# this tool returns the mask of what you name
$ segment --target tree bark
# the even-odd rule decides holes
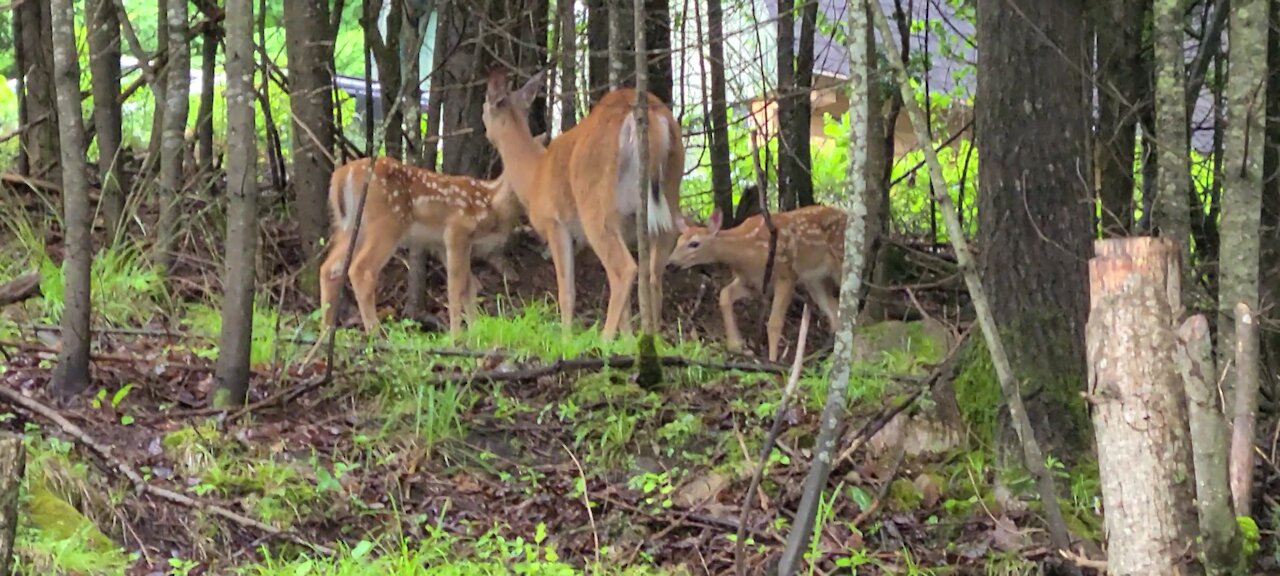
[[[64,306],[61,322],[62,341],[57,365],[52,376],[51,389],[64,397],[78,394],[89,386],[91,290],[90,270],[93,253],[91,234],[91,210],[88,192],[88,166],[84,154],[85,138],[79,86],[80,70],[75,40],[72,0],[57,0],[49,6],[51,19],[54,79],[56,86],[61,157],[65,256],[63,264],[64,282]]]
[[[484,126],[481,117],[484,98],[484,86],[480,80],[492,61],[483,48],[488,39],[484,29],[469,11],[478,9],[473,3],[462,0],[446,0],[441,5],[442,15],[437,33],[447,35],[443,40],[447,59],[440,73],[440,89],[437,93],[444,103],[442,115],[442,134],[446,135],[442,148],[441,171],[450,174],[465,174],[480,177],[487,176],[490,172],[495,154],[482,129],[472,129]],[[484,11],[489,13],[493,0],[485,0]]]
[[[560,129],[561,133],[567,132],[575,126],[577,118],[577,31],[574,12],[574,1],[557,0],[557,19],[560,30],[561,96],[561,120]]]
[[[709,55],[710,83],[710,114],[709,145],[714,205],[727,217],[734,214],[732,179],[728,130],[728,118],[725,68],[723,11],[720,0],[707,0],[707,38]],[[731,227],[741,222],[735,218],[726,225]]]
[[[1231,492],[1228,477],[1228,431],[1217,393],[1216,368],[1214,364],[1208,321],[1203,315],[1198,314],[1185,321],[1177,331],[1178,343],[1175,352],[1175,363],[1181,376],[1187,399],[1196,486],[1197,515],[1206,571],[1210,575],[1243,573],[1243,558],[1237,525],[1231,503]]]
[[[648,91],[653,94],[669,106],[673,106],[674,76],[671,51],[672,50],[670,0],[645,0],[643,6],[635,6],[636,13],[642,15],[644,24],[644,40],[647,54]]]
[[[864,258],[864,230],[866,214],[868,162],[866,143],[870,135],[868,119],[871,84],[867,75],[872,64],[871,35],[851,32],[848,36],[850,99],[849,103],[850,125],[847,177],[848,189],[846,210],[848,214],[844,239],[844,265],[839,297],[839,322],[836,331],[829,379],[830,383],[810,466],[804,485],[801,499],[778,566],[778,574],[788,576],[795,572],[812,536],[816,513],[827,483],[830,470],[836,458],[836,444],[840,436],[846,410],[845,394],[848,387],[853,351],[853,333],[858,313]],[[848,31],[862,31],[868,27],[867,10],[856,2],[848,12]]]
[[[147,154],[147,162],[150,166],[147,171],[153,170],[160,161],[164,129],[164,118],[168,101],[166,96],[168,80],[169,60],[169,37],[167,19],[169,0],[157,0],[156,47],[156,54],[164,59],[162,63],[155,71],[157,79],[152,87],[154,105],[153,110],[151,130]],[[122,5],[118,16],[127,17]]]
[[[1259,309],[1260,226],[1263,182],[1262,166],[1265,129],[1264,113],[1266,98],[1266,53],[1269,3],[1264,0],[1232,0],[1229,27],[1230,44],[1229,71],[1226,88],[1228,122],[1225,135],[1224,188],[1221,204],[1219,269],[1218,334],[1218,363],[1227,373],[1223,381],[1227,413],[1234,414],[1235,397],[1233,389],[1237,367],[1231,360],[1236,348],[1234,333],[1234,310],[1241,302],[1251,310]]]
[[[1173,574],[1183,571],[1184,553],[1195,543],[1193,469],[1188,434],[1187,401],[1174,364],[1176,342],[1173,325],[1181,304],[1177,246],[1167,239],[1136,238],[1097,241],[1097,256],[1089,261],[1092,304],[1088,324],[1089,388],[1105,509],[1120,512],[1106,514],[1109,572],[1116,575]]]
[[[1192,275],[1190,211],[1189,201],[1191,194],[1189,176],[1190,170],[1188,152],[1188,118],[1183,70],[1185,58],[1182,3],[1176,0],[1156,0],[1153,10],[1154,26],[1154,60],[1157,73],[1155,89],[1156,108],[1155,112],[1156,130],[1162,144],[1158,147],[1157,178],[1158,198],[1153,204],[1156,215],[1153,222],[1161,229],[1161,236],[1172,239],[1179,250],[1185,297],[1194,294]],[[1144,144],[1152,141],[1146,138]]]
[[[1082,0],[978,0],[977,9],[978,61],[976,127],[980,168],[979,228],[981,235],[984,285],[990,295],[994,319],[1007,339],[1014,374],[1029,387],[1023,391],[1033,427],[1043,433],[1042,441],[1063,454],[1081,454],[1089,431],[1077,397],[1084,380],[1085,267],[1093,226],[1089,201],[1094,193],[1078,173],[1087,164],[1086,145],[1090,122],[1081,71],[1084,67],[1084,9]],[[1000,426],[998,434],[1008,439],[1007,426]]]
[[[6,432],[0,434],[0,574],[12,574],[12,558],[17,527],[19,523],[19,508],[20,492],[25,471],[26,454],[22,436]]]
[[[427,151],[422,137],[421,80],[420,50],[430,14],[424,12],[411,1],[406,5],[407,11],[401,27],[401,56],[402,76],[406,82],[405,133],[410,150],[410,163],[417,166],[425,166]],[[416,318],[425,312],[427,273],[430,264],[427,249],[417,244],[410,247],[408,265],[409,269],[405,317]],[[434,153],[430,159],[434,163]]]
[[[213,172],[216,161],[214,150],[214,124],[213,117],[215,93],[216,61],[220,39],[220,28],[214,22],[205,22],[202,32],[201,94],[196,117],[196,137],[197,141],[196,162],[202,172]]]
[[[403,160],[403,105],[397,107],[396,103],[402,87],[399,62],[400,50],[399,30],[401,25],[403,0],[385,0],[390,2],[390,9],[386,22],[388,32],[384,40],[377,24],[384,0],[375,0],[365,3],[366,10],[361,19],[365,41],[372,51],[377,67],[383,117],[381,127],[385,130],[382,141],[386,155]]]
[[[1235,397],[1233,419],[1230,467],[1230,483],[1233,499],[1233,506],[1237,516],[1251,516],[1252,495],[1255,459],[1254,450],[1257,420],[1259,381],[1258,332],[1257,323],[1250,308],[1241,302],[1234,311],[1235,325],[1235,338],[1234,361],[1236,368]]]
[[[607,93],[610,84],[609,37],[609,18],[607,4],[609,0],[586,0],[588,11],[588,75],[589,109]]]
[[[334,167],[328,155],[333,146],[333,105],[331,88],[333,80],[330,70],[333,51],[333,38],[328,35],[328,2],[324,0],[286,0],[283,5],[286,34],[286,49],[289,61],[289,83],[292,134],[291,145],[293,161],[292,190],[305,254],[310,258],[320,252],[320,239],[328,232],[327,203],[328,181]]]
[[[121,74],[121,31],[115,8],[110,0],[89,0],[86,4],[86,18],[88,26],[89,61],[93,99],[93,118],[98,146],[98,167],[101,186],[101,207],[106,226],[113,236],[118,231],[124,212],[124,190],[129,189],[123,181],[122,159],[119,155],[122,137],[122,114],[120,90]]]
[[[14,17],[17,36],[15,40],[16,63],[25,74],[22,104],[25,113],[21,119],[23,126],[32,125],[21,132],[20,143],[26,154],[27,174],[40,179],[49,173],[55,182],[61,175],[59,168],[59,117],[55,106],[54,54],[53,40],[49,32],[51,24],[50,4],[46,2],[24,2],[17,5]]]
[[[795,24],[794,15],[797,0],[777,0],[776,79],[774,94],[776,105],[778,137],[777,201],[778,209],[782,211],[793,209],[798,206],[792,181],[794,177],[792,170],[793,153],[789,148],[792,142],[792,133],[795,129],[793,107],[797,105],[797,99],[793,97],[796,90],[795,71]]]
[[[1143,2],[1139,0],[1102,0],[1091,11],[1093,27],[1097,34],[1098,97],[1100,104],[1099,133],[1096,143],[1099,180],[1098,184],[1101,207],[1101,224],[1105,236],[1124,236],[1133,226],[1134,202],[1134,156],[1138,110],[1141,104],[1141,50],[1143,26],[1142,16]],[[1181,82],[1183,77],[1180,73],[1167,77],[1168,82]],[[1159,76],[1161,84],[1166,81],[1166,77]]]
[[[167,64],[167,81],[163,133],[162,137],[159,186],[160,213],[154,250],[156,263],[167,273],[171,271],[174,263],[184,179],[185,137],[189,110],[190,74],[190,47],[186,40],[188,13],[188,0],[170,0],[168,4],[167,29],[169,48]]]
[[[793,67],[787,76],[789,83],[780,97],[780,118],[779,176],[782,180],[779,186],[779,209],[788,210],[814,204],[811,150],[811,100],[814,57],[814,41],[818,6],[818,2],[804,2],[801,17],[799,46],[794,59],[783,62],[781,42],[779,46],[779,69],[786,65]],[[780,72],[780,89],[783,76]]]
[[[257,178],[257,146],[255,120],[253,76],[254,61],[252,0],[227,0],[226,90],[228,133],[227,166],[227,194],[229,201],[227,221],[225,291],[216,378],[217,386],[213,394],[213,404],[222,408],[245,403],[250,379],[250,359],[253,336],[253,311],[256,253],[258,241]]]

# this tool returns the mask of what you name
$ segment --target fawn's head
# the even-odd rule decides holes
[[[684,269],[694,266],[713,262],[712,253],[708,248],[714,241],[721,228],[723,217],[720,209],[715,209],[712,214],[706,226],[688,225],[683,218],[677,219],[677,226],[680,231],[680,235],[673,251],[668,260],[668,268],[674,268]]]
[[[540,71],[532,76],[522,87],[514,92],[509,91],[507,84],[507,73],[502,70],[493,70],[489,76],[485,100],[483,107],[482,118],[488,139],[496,145],[498,139],[516,130],[520,135],[529,135],[528,115],[530,104],[542,88],[544,72]]]

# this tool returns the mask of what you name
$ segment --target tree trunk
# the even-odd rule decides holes
[[[1235,327],[1235,341],[1234,360],[1236,377],[1234,411],[1230,413],[1232,417],[1232,440],[1230,452],[1230,481],[1234,509],[1237,516],[1251,516],[1252,496],[1254,481],[1255,455],[1259,383],[1258,326],[1251,309],[1242,303],[1234,309]]]
[[[710,113],[709,146],[714,204],[726,217],[734,214],[733,199],[732,172],[728,131],[728,119],[724,49],[724,37],[723,12],[721,0],[707,0],[707,35],[710,75]],[[726,225],[732,227],[740,222],[736,218]]]
[[[1243,558],[1237,525],[1231,503],[1231,493],[1228,478],[1228,431],[1217,393],[1216,370],[1213,358],[1208,322],[1205,316],[1198,314],[1186,320],[1177,331],[1178,338],[1175,359],[1187,397],[1196,486],[1197,517],[1207,572],[1210,576],[1233,573],[1237,567],[1243,574]]]
[[[1009,356],[1017,378],[1027,386],[1022,390],[1034,429],[1044,433],[1042,440],[1065,455],[1080,454],[1089,434],[1078,394],[1084,381],[1085,268],[1093,222],[1089,201],[1094,194],[1085,181],[1075,176],[1087,164],[1086,145],[1090,123],[1081,70],[1084,65],[1083,0],[979,0],[977,6],[978,70],[976,124],[980,169],[979,228],[982,232],[983,283],[990,296],[994,318],[1009,345]],[[1007,426],[1000,426],[1000,435],[1007,438]]]
[[[846,410],[845,394],[848,387],[853,351],[853,332],[858,312],[864,256],[864,227],[866,214],[868,162],[866,143],[870,135],[868,119],[871,86],[867,73],[873,64],[870,43],[873,36],[869,34],[850,33],[848,43],[850,79],[850,126],[847,177],[848,189],[846,210],[848,215],[844,237],[844,266],[839,295],[839,324],[836,330],[828,390],[819,432],[813,451],[814,455],[806,478],[802,495],[778,568],[778,574],[789,576],[795,572],[812,536],[816,513],[827,483],[829,472],[836,458],[836,447]],[[848,31],[862,31],[868,27],[867,11],[860,9],[848,10]]]
[[[167,106],[167,100],[166,96],[168,80],[167,70],[171,69],[169,65],[169,39],[167,19],[169,0],[157,0],[156,45],[156,55],[162,58],[163,62],[155,71],[157,75],[156,81],[152,88],[154,102],[150,138],[148,146],[147,161],[151,168],[147,170],[154,169],[161,156],[164,127],[164,117]]]
[[[1231,361],[1235,352],[1234,310],[1241,302],[1251,310],[1259,309],[1260,226],[1263,180],[1262,168],[1265,122],[1268,3],[1264,0],[1233,0],[1231,4],[1229,73],[1226,88],[1228,122],[1225,135],[1224,188],[1221,203],[1219,270],[1218,333],[1218,363],[1227,373],[1223,381],[1227,414],[1233,414],[1235,398],[1233,391],[1236,366]]]
[[[1167,239],[1134,238],[1097,241],[1097,256],[1088,262],[1092,303],[1087,328],[1090,396],[1104,506],[1113,513],[1106,514],[1109,573],[1120,576],[1182,573],[1185,551],[1195,543],[1195,526],[1193,476],[1186,398],[1174,363],[1176,342],[1174,320],[1182,308],[1177,246]]]
[[[1134,209],[1134,155],[1138,109],[1141,104],[1140,85],[1142,80],[1140,58],[1143,27],[1142,14],[1143,2],[1139,0],[1102,0],[1091,10],[1093,27],[1097,32],[1098,97],[1100,104],[1099,132],[1096,144],[1097,157],[1100,161],[1098,185],[1102,211],[1101,223],[1105,236],[1123,236],[1132,228]],[[1168,76],[1169,81],[1182,80],[1182,74]]]
[[[59,168],[59,117],[54,105],[55,97],[53,55],[54,47],[50,32],[50,4],[46,2],[24,2],[17,5],[14,17],[17,35],[15,39],[16,61],[25,74],[22,102],[25,113],[22,119],[23,126],[31,125],[20,133],[20,143],[26,154],[27,174],[33,177],[42,178],[48,174],[55,182],[61,175]]]
[[[607,4],[609,0],[586,0],[588,11],[588,81],[589,103],[588,110],[606,94],[610,86],[609,36],[609,17]]]
[[[383,119],[380,125],[385,131],[382,142],[385,147],[385,154],[394,158],[403,159],[403,123],[404,111],[403,104],[396,106],[402,86],[399,61],[400,53],[400,38],[399,31],[402,19],[402,5],[404,0],[389,0],[390,8],[386,21],[387,33],[385,39],[378,28],[378,20],[384,0],[376,0],[365,3],[366,10],[361,20],[366,44],[371,48],[378,71]]]
[[[1157,163],[1158,197],[1153,207],[1156,213],[1153,223],[1160,228],[1162,237],[1173,239],[1179,251],[1185,296],[1193,295],[1195,286],[1192,275],[1190,211],[1188,201],[1191,196],[1189,176],[1190,170],[1188,152],[1188,115],[1185,103],[1184,56],[1183,8],[1178,0],[1157,0],[1154,6],[1154,60],[1157,73],[1155,91],[1156,106],[1155,113],[1156,129],[1161,144],[1158,149],[1160,155]],[[1154,139],[1145,138],[1144,146]]]
[[[26,454],[22,436],[6,432],[0,434],[0,574],[12,574],[13,551],[19,519],[19,497],[25,471]]]
[[[674,75],[671,50],[672,50],[670,0],[645,0],[643,9],[636,7],[644,19],[644,38],[646,51],[649,55],[646,60],[648,73],[647,90],[669,106],[673,106]]]
[[[445,137],[443,141],[441,171],[450,174],[465,174],[480,177],[489,174],[495,154],[483,130],[469,130],[483,125],[481,116],[484,98],[484,85],[480,80],[487,71],[491,61],[484,48],[487,39],[484,31],[470,11],[479,9],[471,2],[463,0],[447,0],[441,3],[441,26],[436,33],[446,35],[442,41],[447,59],[441,71],[439,96],[444,104],[441,130]],[[485,0],[484,9],[487,14],[494,0]]]
[[[795,73],[795,34],[794,15],[797,0],[777,0],[776,78],[775,95],[778,134],[777,205],[779,210],[789,210],[798,206],[791,180],[794,176],[792,170],[794,156],[790,146],[793,140],[794,122],[794,108],[799,100],[793,97],[796,90]]]
[[[805,2],[801,14],[799,49],[790,63],[793,68],[789,76],[790,82],[780,101],[779,109],[781,124],[779,155],[779,210],[787,210],[814,204],[813,180],[811,171],[812,159],[810,148],[811,136],[811,100],[814,57],[814,40],[818,6],[817,2]],[[783,65],[780,43],[780,70]]]
[[[119,155],[122,137],[122,112],[120,94],[121,70],[121,33],[115,7],[110,0],[89,0],[86,4],[86,19],[88,23],[88,38],[93,99],[93,116],[98,146],[98,166],[101,185],[101,207],[106,226],[114,237],[122,220],[124,209],[124,190],[129,189],[123,181],[122,159]]]
[[[84,154],[85,138],[79,86],[80,70],[75,40],[72,0],[56,0],[50,8],[52,36],[53,70],[58,110],[57,125],[60,140],[64,217],[64,306],[61,322],[62,339],[58,362],[52,377],[51,389],[65,397],[80,393],[90,385],[90,270],[93,253],[91,234],[91,210],[88,192],[88,166]]]
[[[402,76],[406,84],[405,135],[411,151],[409,155],[410,163],[417,166],[425,166],[426,152],[422,136],[421,81],[422,74],[420,62],[421,48],[430,14],[422,11],[412,2],[406,5],[407,11],[401,27],[401,58]],[[416,318],[425,312],[427,273],[430,263],[427,250],[422,246],[416,244],[410,247],[408,265],[409,269],[405,317]],[[434,153],[431,159],[434,163]]]
[[[1267,303],[1280,302],[1280,2],[1270,2],[1271,7],[1268,48],[1268,71],[1266,107],[1267,127],[1264,158],[1264,193],[1262,202],[1261,277],[1260,281],[1261,301]],[[1260,344],[1264,365],[1262,374],[1280,374],[1280,333],[1273,330],[1264,330]],[[1272,309],[1265,320],[1277,322],[1276,312]],[[1273,388],[1268,391],[1270,397],[1276,397],[1280,390]],[[1273,387],[1279,383],[1273,376],[1268,383]]]
[[[224,408],[245,403],[251,374],[250,361],[253,336],[253,311],[256,253],[258,241],[257,178],[257,153],[253,77],[254,60],[252,0],[227,0],[226,91],[228,132],[227,141],[227,194],[229,201],[227,221],[225,291],[216,378],[217,386],[213,394],[213,404]]]
[[[561,133],[566,132],[576,126],[577,112],[577,34],[574,10],[574,2],[565,0],[557,0],[557,19],[560,30],[561,98],[561,120],[560,129]]]
[[[214,124],[213,117],[215,94],[216,61],[220,36],[220,27],[211,22],[204,24],[202,32],[202,51],[201,94],[196,119],[196,132],[197,143],[196,160],[201,171],[211,172],[215,169],[214,138]]]
[[[300,233],[306,255],[310,258],[320,252],[320,239],[328,232],[327,199],[329,178],[334,168],[328,156],[333,144],[333,105],[331,88],[333,80],[330,70],[333,52],[332,39],[328,35],[328,2],[324,0],[286,0],[283,5],[289,70],[293,168],[292,187]]]
[[[174,262],[184,178],[185,138],[189,109],[190,75],[190,47],[186,40],[188,13],[188,0],[169,0],[167,16],[167,28],[169,47],[167,66],[167,81],[159,183],[160,213],[154,250],[156,263],[167,272],[171,272]]]

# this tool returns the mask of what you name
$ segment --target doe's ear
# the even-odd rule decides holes
[[[489,73],[486,94],[486,100],[492,105],[498,105],[508,95],[508,91],[506,83],[506,72],[500,69],[495,69]]]
[[[543,87],[545,74],[545,70],[540,70],[531,77],[516,93],[521,102],[527,103],[531,102],[539,93]]]

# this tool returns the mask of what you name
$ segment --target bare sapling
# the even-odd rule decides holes
[[[838,287],[843,269],[846,212],[833,207],[814,205],[771,215],[777,231],[777,240],[772,278],[773,297],[767,325],[768,360],[777,361],[779,344],[786,314],[797,284],[802,285],[815,302],[833,331],[837,328]],[[736,302],[754,293],[766,292],[762,285],[771,236],[762,214],[753,215],[737,227],[722,231],[723,215],[717,208],[711,216],[706,227],[681,224],[681,234],[669,259],[669,267],[684,269],[701,264],[724,264],[732,271],[733,280],[720,291],[719,304],[724,323],[728,349],[736,353],[743,349],[742,337],[737,325],[733,307]]]
[[[331,178],[329,200],[332,219],[331,248],[320,270],[321,300],[326,328],[336,327],[335,308],[346,266],[364,328],[371,333],[379,327],[375,298],[379,275],[399,245],[409,242],[425,247],[445,263],[450,334],[459,337],[464,317],[469,323],[474,317],[476,299],[481,287],[471,267],[472,259],[492,256],[503,246],[519,219],[520,203],[503,178],[488,180],[442,174],[380,156],[369,171],[370,159],[356,159],[337,168]],[[356,221],[361,192],[370,174],[354,250],[349,248]],[[349,250],[354,253],[348,266],[345,261]]]
[[[631,298],[638,267],[628,248],[627,236],[635,233],[634,215],[639,211],[642,192],[650,194],[645,227],[649,233],[650,301],[656,317],[662,306],[662,281],[666,260],[678,234],[680,185],[685,166],[681,128],[667,105],[648,93],[648,181],[653,183],[646,192],[639,189],[640,154],[634,107],[638,95],[634,89],[618,89],[604,96],[581,122],[546,145],[531,133],[528,122],[529,105],[542,87],[543,72],[537,73],[514,93],[508,89],[506,72],[499,70],[490,74],[483,114],[486,135],[501,155],[506,177],[526,210],[532,228],[548,244],[557,279],[558,301],[563,329],[571,329],[575,303],[575,238],[583,237],[604,266],[609,286],[608,307],[600,337],[609,342],[620,331],[631,331]],[[655,317],[653,332],[660,331]]]

